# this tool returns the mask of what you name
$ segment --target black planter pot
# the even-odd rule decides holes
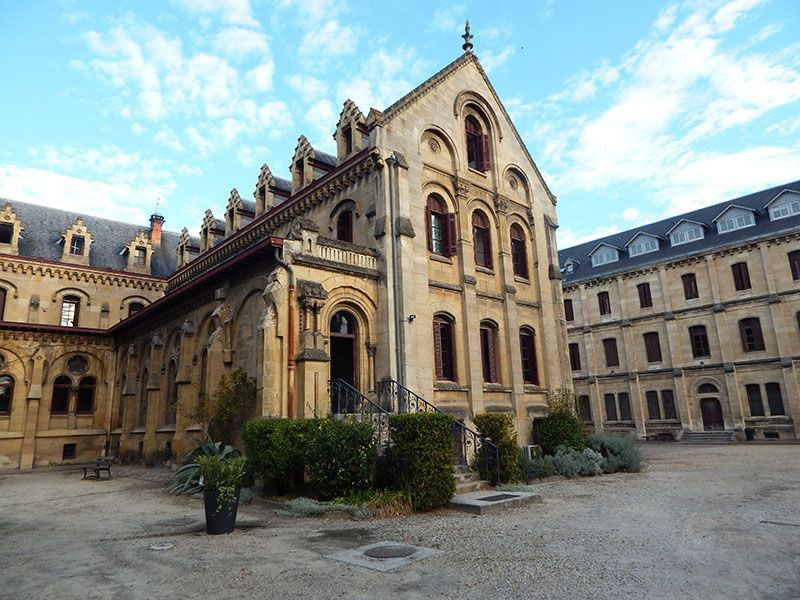
[[[226,534],[234,531],[241,489],[237,488],[234,501],[223,504],[217,511],[217,501],[219,493],[217,489],[204,489],[204,499],[207,534]]]

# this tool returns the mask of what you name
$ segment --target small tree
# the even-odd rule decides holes
[[[232,444],[235,436],[255,405],[257,397],[256,379],[249,376],[244,369],[239,368],[221,377],[212,397],[199,403],[192,416],[193,420],[200,422],[207,430],[211,438],[215,441],[221,441]]]
[[[576,412],[575,396],[572,389],[562,386],[548,394],[548,409],[546,418],[535,420],[533,426],[534,439],[541,446],[543,453],[555,455],[558,446],[567,446],[580,451],[586,446],[584,434],[584,426]]]

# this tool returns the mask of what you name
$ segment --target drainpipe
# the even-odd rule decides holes
[[[389,208],[391,244],[391,255],[393,290],[393,318],[395,325],[395,349],[396,371],[397,380],[402,386],[404,383],[403,370],[403,362],[401,344],[401,334],[400,329],[401,325],[399,303],[399,280],[397,272],[397,247],[395,227],[395,219],[394,206],[395,202],[394,187],[394,167],[398,161],[393,153],[385,160],[388,166]]]
[[[288,329],[287,392],[287,418],[294,418],[295,359],[294,322],[295,284],[294,272],[291,266],[281,255],[281,249],[275,247],[275,258],[277,263],[288,272],[289,280],[287,329]]]

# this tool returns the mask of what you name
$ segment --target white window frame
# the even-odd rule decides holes
[[[592,255],[592,263],[593,267],[600,266],[609,263],[616,262],[620,259],[617,251],[613,249],[609,249],[607,250],[599,251]]]
[[[795,215],[800,214],[800,198],[797,198],[776,204],[770,208],[770,220],[773,221]]]
[[[755,225],[755,220],[752,213],[748,212],[725,218],[719,220],[717,223],[718,232],[722,234],[753,226]]]
[[[673,233],[670,237],[672,246],[680,245],[692,242],[704,238],[704,233],[701,226],[692,226],[681,231]]]

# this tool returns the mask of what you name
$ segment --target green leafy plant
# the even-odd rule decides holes
[[[204,432],[204,438],[192,438],[196,445],[192,450],[182,457],[181,461],[182,465],[176,472],[170,480],[168,487],[169,492],[176,495],[183,494],[194,494],[202,492],[203,487],[200,481],[200,468],[196,461],[198,456],[218,456],[223,459],[228,459],[241,455],[240,451],[227,444],[212,441],[208,433]]]
[[[334,499],[334,502],[348,505],[363,506],[373,515],[381,518],[390,517],[405,516],[412,513],[411,499],[408,494],[402,491],[397,491],[382,489],[370,489],[348,494],[342,497]]]
[[[500,464],[499,473],[493,462],[495,458],[482,448],[477,460],[487,460],[487,473],[493,485],[521,480],[522,474],[519,463],[519,450],[517,435],[511,415],[496,413],[482,413],[474,416],[473,420],[481,435],[491,440],[500,450]]]
[[[603,456],[602,468],[605,473],[612,473],[621,471],[630,473],[639,472],[643,469],[644,463],[642,455],[631,437],[604,433],[597,433],[589,436],[587,443],[589,447]]]
[[[226,505],[231,513],[237,492],[241,487],[245,474],[245,464],[247,460],[243,457],[226,459],[218,456],[197,456],[196,459],[205,490],[214,490],[218,492],[215,514],[219,513]]]
[[[584,425],[576,414],[574,393],[571,388],[561,387],[548,394],[548,408],[547,415],[541,419],[535,419],[533,425],[533,433],[535,441],[540,445],[544,454],[555,455],[559,446],[567,446],[579,451],[586,447],[584,436]]]
[[[289,500],[280,513],[288,516],[301,517],[315,516],[328,513],[337,512],[343,512],[348,514],[357,519],[368,518],[371,514],[368,508],[364,505],[360,505],[340,503],[320,502],[316,500],[304,497]]]
[[[562,446],[557,449],[556,455],[548,455],[543,458],[544,462],[551,464],[558,474],[568,477],[585,476],[593,476],[603,474],[602,468],[603,458],[601,454],[589,448],[579,451],[567,446]]]
[[[212,396],[201,400],[190,415],[191,419],[204,425],[210,434],[216,439],[231,443],[236,432],[240,430],[243,419],[252,411],[257,399],[257,390],[255,378],[249,376],[244,369],[239,368],[221,377]]]
[[[449,415],[438,413],[393,414],[389,419],[390,436],[393,442],[390,452],[391,466],[395,487],[408,495],[415,511],[424,511],[446,505],[455,493],[455,480],[453,474],[453,440],[452,436],[453,418]]]
[[[553,476],[558,474],[555,468],[550,462],[546,461],[542,458],[536,458],[532,459],[528,457],[527,453],[521,450],[519,458],[520,467],[525,481],[530,481],[534,479],[542,479]]]

